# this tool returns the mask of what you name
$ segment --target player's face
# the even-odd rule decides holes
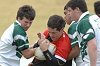
[[[70,15],[68,14],[68,10],[66,9],[64,10],[65,18],[64,16],[65,22],[69,25],[70,25],[72,21]]]
[[[53,41],[56,41],[57,40],[61,37],[63,33],[63,29],[62,29],[59,31],[57,31],[55,27],[55,29],[53,29],[49,27],[48,26],[48,31],[50,36]]]
[[[22,20],[18,19],[18,20],[21,24],[21,25],[25,31],[27,31],[31,25],[33,20],[31,21],[27,19],[24,17]]]
[[[77,21],[77,13],[78,13],[77,9],[75,9],[73,10],[72,8],[68,7],[68,14],[70,17],[72,21]]]

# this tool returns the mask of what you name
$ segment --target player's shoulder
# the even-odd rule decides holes
[[[92,20],[96,21],[100,21],[100,17],[99,17],[96,15],[91,15],[89,18],[89,20],[93,21]]]
[[[14,30],[13,31],[14,35],[19,35],[17,34],[21,35],[26,36],[26,32],[25,31],[18,23],[14,22]]]
[[[76,32],[77,22],[73,22],[68,29],[68,34],[74,34],[72,33]]]

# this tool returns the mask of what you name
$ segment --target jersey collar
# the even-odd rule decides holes
[[[21,27],[21,23],[17,20],[16,21]]]
[[[79,22],[85,15],[89,14],[89,11],[87,11],[83,13],[80,17],[78,21]]]

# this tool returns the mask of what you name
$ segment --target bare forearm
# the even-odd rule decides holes
[[[80,50],[78,46],[79,45],[77,45],[73,47],[68,57],[68,60],[70,60],[77,57],[78,55],[79,57],[80,51]]]
[[[88,49],[90,60],[90,66],[96,66],[96,61],[97,53],[96,42],[95,38],[91,40],[88,42]]]
[[[33,57],[34,56],[35,48],[31,47],[23,51],[22,52],[23,56],[28,59],[29,58]]]

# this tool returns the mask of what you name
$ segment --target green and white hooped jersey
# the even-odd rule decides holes
[[[71,44],[72,48],[76,45],[78,45],[80,49],[80,45],[77,37],[77,33],[76,29],[77,25],[77,22],[73,21],[70,26],[68,30],[68,34],[71,40]],[[81,54],[81,51],[78,57],[76,57],[75,62],[76,62],[76,66],[82,66],[83,62]]]
[[[87,63],[88,66],[90,63],[89,55],[87,49],[87,42],[95,37],[95,33],[94,30],[91,25],[89,21],[89,16],[90,16],[88,12],[86,12],[82,14],[78,22],[76,30],[77,30],[78,38],[80,46],[80,50],[82,55],[81,54],[83,61]],[[84,62],[84,64],[85,64],[85,63]]]
[[[0,44],[0,62],[1,64],[4,63],[8,64],[10,66],[19,66],[20,62],[20,59],[22,56],[21,50],[22,51],[26,49],[29,48],[29,44],[26,32],[24,30],[20,25],[20,24],[16,19],[16,22],[15,22],[5,31],[1,37]]]
[[[77,22],[73,21],[70,26],[68,30],[68,34],[71,40],[71,44],[72,48],[77,44],[78,44],[77,31],[76,30]]]

